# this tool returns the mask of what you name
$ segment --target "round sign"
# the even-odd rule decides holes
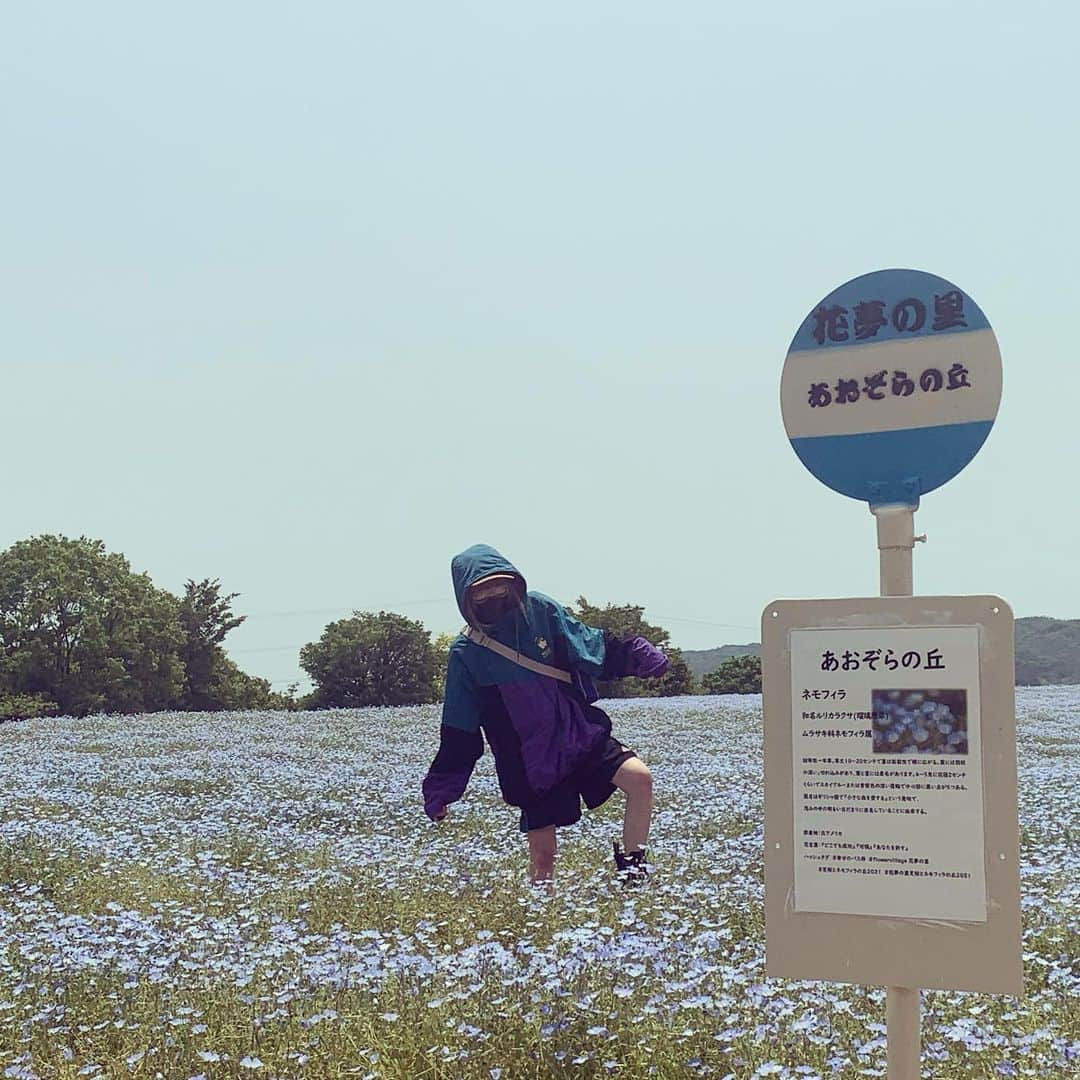
[[[781,405],[785,428],[797,455],[816,478],[837,491],[875,506],[894,503],[917,506],[920,496],[940,487],[963,469],[986,440],[1000,404],[1002,381],[1000,354],[996,338],[983,312],[967,294],[945,279],[918,270],[890,269],[859,276],[834,290],[809,313],[790,344],[781,380]]]

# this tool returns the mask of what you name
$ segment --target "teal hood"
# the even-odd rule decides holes
[[[526,583],[522,574],[510,562],[491,546],[484,544],[476,544],[457,555],[451,560],[451,573],[458,606],[464,618],[469,621],[465,606],[465,592],[470,585],[484,577],[494,573],[511,573],[519,580],[523,596],[526,590]]]

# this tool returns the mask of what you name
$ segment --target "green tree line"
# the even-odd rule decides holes
[[[0,554],[0,718],[189,710],[286,709],[408,705],[441,701],[447,656],[455,635],[432,636],[420,622],[392,612],[358,612],[327,625],[319,639],[302,647],[298,661],[315,686],[309,695],[274,692],[269,681],[242,672],[223,650],[226,636],[246,619],[232,610],[237,593],[224,593],[219,579],[187,580],[182,597],[155,586],[146,573],[134,573],[124,555],[108,552],[101,540],[44,535],[15,543]],[[670,671],[660,680],[624,680],[599,687],[604,697],[750,692],[760,690],[760,663],[756,657],[737,657],[697,685],[679,649],[671,645],[668,631],[645,621],[643,607],[631,605],[596,607],[581,596],[570,611],[583,622],[621,634],[639,633],[665,650],[671,659]]]

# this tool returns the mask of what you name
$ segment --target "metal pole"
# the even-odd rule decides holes
[[[880,592],[882,596],[913,596],[914,508],[906,505],[885,505],[871,508],[877,520],[878,547],[880,552]],[[921,1005],[919,988],[891,987],[887,988],[886,1011],[887,1047],[887,1080],[919,1080],[921,1045]]]
[[[880,596],[913,596],[913,581],[914,511],[912,507],[900,505],[885,505],[871,508],[877,520],[877,541],[880,552]]]

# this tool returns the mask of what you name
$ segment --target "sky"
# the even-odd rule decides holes
[[[9,5],[0,50],[0,347],[6,444],[0,547],[43,533],[94,537],[178,595],[187,579],[218,578],[247,620],[226,642],[238,665],[282,688],[303,678],[297,651],[351,611],[399,610],[437,633],[460,628],[448,575],[451,555],[476,541],[499,547],[536,588],[560,600],[640,604],[685,649],[759,640],[761,611],[774,598],[877,595],[879,557],[869,508],[822,486],[795,457],[781,421],[778,384],[788,344],[807,313],[844,280],[885,267],[915,267],[949,279],[976,300],[998,336],[1005,379],[1001,410],[983,450],[957,478],[924,498],[916,518],[915,589],[922,594],[996,593],[1020,615],[1080,616],[1076,425],[1080,370],[1072,335],[1080,310],[1076,43],[1080,8],[1072,3],[712,2],[205,3],[166,5],[102,2]]]

